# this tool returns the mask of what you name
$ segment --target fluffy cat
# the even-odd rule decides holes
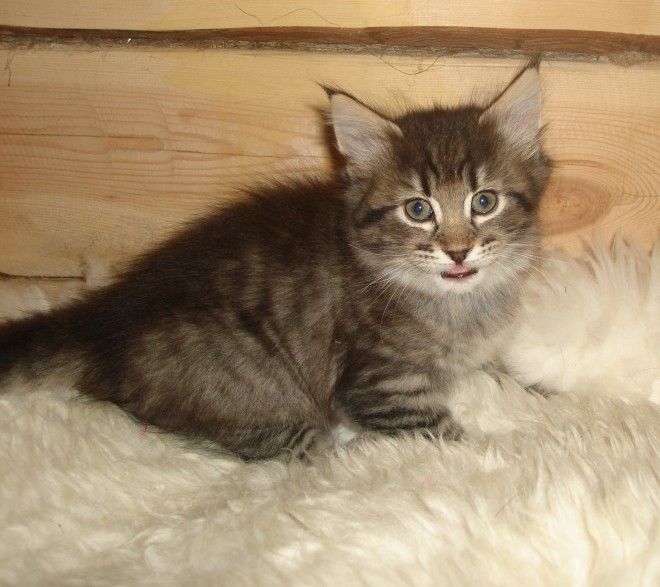
[[[414,110],[394,119],[384,116],[344,92],[329,90],[330,118],[345,167],[335,179],[302,181],[255,189],[230,206],[194,223],[137,261],[113,283],[64,308],[15,321],[0,328],[0,380],[5,386],[14,382],[68,385],[93,398],[112,401],[145,423],[207,441],[248,459],[305,454],[340,419],[359,429],[394,434],[418,430],[431,437],[458,437],[461,430],[444,404],[451,380],[494,361],[516,311],[520,288],[539,245],[537,206],[551,167],[541,145],[541,99],[537,62],[525,67],[490,105]]]

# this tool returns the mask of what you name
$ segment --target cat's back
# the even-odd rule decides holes
[[[306,313],[302,307],[315,306],[315,300],[322,299],[326,304],[335,303],[343,294],[346,280],[352,266],[352,256],[345,230],[346,211],[341,184],[311,180],[302,183],[280,184],[248,192],[242,200],[210,217],[206,223],[183,239],[192,238],[195,258],[205,265],[196,271],[208,276],[212,288],[216,288],[234,304],[259,305],[263,316],[268,317],[267,309],[273,312],[290,312],[302,319]]]
[[[339,183],[308,179],[295,182],[273,184],[244,192],[233,203],[219,207],[210,214],[191,223],[176,236],[154,252],[143,257],[133,268],[139,271],[152,264],[175,264],[177,258],[186,258],[186,262],[204,265],[207,270],[212,270],[217,261],[240,259],[244,268],[248,269],[251,262],[257,263],[262,260],[270,264],[299,265],[317,255],[327,256],[346,246],[344,231],[345,204],[342,195],[342,187]]]
[[[211,321],[221,321],[226,328],[225,334],[274,321],[295,331],[297,323],[306,328],[308,315],[312,311],[326,319],[335,318],[344,293],[352,255],[345,236],[344,223],[345,212],[340,184],[313,180],[273,185],[244,193],[232,204],[220,207],[190,223],[172,237],[136,259],[107,287],[91,293],[79,303],[51,315],[57,324],[64,318],[79,340],[89,340],[92,347],[123,346],[133,339],[174,329],[179,331],[186,323],[195,322],[205,329]]]
[[[187,224],[172,237],[134,260],[111,287],[95,296],[95,303],[117,305],[119,298],[126,298],[119,304],[125,308],[145,308],[145,299],[149,300],[152,315],[161,305],[169,312],[177,307],[182,310],[188,301],[211,303],[209,296],[217,296],[219,287],[225,295],[241,298],[252,287],[263,289],[277,288],[279,283],[302,277],[308,281],[315,268],[322,266],[328,278],[334,273],[333,266],[340,264],[350,256],[344,229],[345,208],[341,184],[312,179],[295,182],[276,183],[241,193],[232,204],[221,205]]]
[[[116,402],[149,421],[157,421],[166,428],[182,427],[181,413],[166,416],[158,410],[158,421],[150,406],[155,400],[147,389],[158,389],[158,398],[195,394],[187,420],[198,421],[202,409],[220,410],[229,422],[249,412],[255,394],[272,407],[269,417],[287,412],[328,412],[329,392],[336,380],[342,353],[339,344],[347,318],[346,282],[351,260],[345,236],[341,187],[332,183],[309,181],[302,183],[278,185],[246,193],[241,199],[195,222],[151,252],[142,256],[111,286],[92,295],[74,313],[74,330],[90,367],[77,385],[88,393]]]

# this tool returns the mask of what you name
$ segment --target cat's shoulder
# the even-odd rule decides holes
[[[295,178],[264,183],[239,191],[230,203],[222,203],[216,206],[207,217],[206,222],[201,218],[196,230],[206,230],[217,231],[221,229],[225,233],[239,232],[245,235],[254,232],[285,230],[289,231],[309,223],[332,223],[342,212],[345,206],[344,185],[340,180],[330,179],[314,176],[304,176]]]

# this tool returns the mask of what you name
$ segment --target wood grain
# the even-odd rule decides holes
[[[7,47],[65,44],[77,46],[86,45],[97,48],[123,46],[139,49],[145,47],[240,48],[290,50],[361,52],[385,51],[401,53],[422,50],[427,52],[455,54],[469,52],[509,55],[513,53],[570,57],[594,57],[607,56],[616,60],[632,62],[660,56],[660,36],[595,31],[567,30],[421,26],[405,27],[334,28],[330,27],[271,27],[158,31],[131,30],[63,29],[0,26],[0,42]]]
[[[380,27],[435,26],[537,29],[572,29],[654,35],[660,34],[660,2],[656,0],[637,0],[624,2],[616,0],[509,0],[500,3],[489,0],[383,0],[310,0],[304,3],[294,0],[146,0],[128,4],[124,1],[112,0],[0,0],[0,25],[58,28],[149,30],[165,30],[285,26],[308,27],[342,27],[347,28]]]
[[[231,201],[240,185],[310,170],[327,171],[333,163],[321,115],[326,99],[318,83],[338,85],[395,114],[407,104],[457,103],[465,99],[487,100],[511,77],[519,64],[510,60],[410,57],[243,51],[141,50],[82,51],[54,48],[40,51],[26,49],[0,53],[0,62],[9,64],[0,74],[0,261],[0,274],[48,277],[80,277],[85,254],[101,255],[115,264],[143,250],[213,204]],[[652,64],[623,68],[601,63],[551,62],[543,65],[548,149],[557,163],[542,212],[548,244],[579,250],[581,237],[596,233],[606,238],[619,231],[647,246],[658,237],[660,222],[660,70]]]

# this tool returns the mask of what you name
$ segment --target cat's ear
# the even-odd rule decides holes
[[[327,90],[330,100],[330,120],[333,127],[338,149],[346,159],[349,171],[359,174],[372,172],[374,164],[386,157],[391,148],[391,136],[402,136],[400,128],[395,124],[348,95],[343,93]]]
[[[524,159],[530,159],[539,155],[541,151],[541,132],[543,127],[541,113],[542,106],[541,93],[541,86],[538,60],[531,63],[520,72],[494,102],[488,106],[481,116],[481,120],[493,122],[508,145],[520,156]]]

